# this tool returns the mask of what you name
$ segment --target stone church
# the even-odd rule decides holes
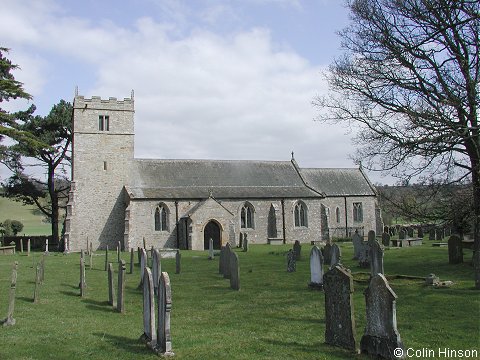
[[[134,101],[133,96],[120,101],[115,98],[103,99],[95,96],[89,99],[76,95],[73,104],[73,143],[72,180],[65,225],[65,245],[67,251],[79,251],[86,248],[87,240],[93,244],[94,249],[115,248],[120,241],[123,250],[143,246],[144,241],[148,247],[205,250],[211,237],[217,249],[228,242],[234,245],[238,244],[240,236],[247,234],[250,244],[283,243],[323,241],[329,238],[350,236],[356,230],[363,234],[370,230],[381,231],[381,219],[375,189],[361,168],[300,168],[294,158],[284,161],[240,160],[184,160],[134,159]]]

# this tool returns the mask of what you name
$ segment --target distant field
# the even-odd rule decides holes
[[[0,197],[0,223],[8,219],[21,221],[24,225],[24,228],[20,235],[26,234],[27,235],[51,235],[51,228],[49,223],[44,222],[45,217],[40,215],[35,215],[33,210],[37,207],[33,206],[23,206],[21,202],[16,202],[6,198]]]

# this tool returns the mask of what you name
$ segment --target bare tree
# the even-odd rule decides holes
[[[319,119],[335,123],[346,122],[358,131],[356,139],[359,147],[357,157],[366,168],[386,171],[407,181],[411,180],[450,183],[465,181],[471,186],[473,195],[475,287],[480,290],[480,133],[477,110],[479,102],[479,56],[480,6],[478,0],[348,0],[346,4],[351,12],[351,25],[340,33],[345,54],[331,65],[328,79],[331,91],[328,97],[317,98],[314,102],[320,109]]]

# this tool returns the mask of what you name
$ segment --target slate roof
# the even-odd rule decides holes
[[[306,187],[291,161],[200,160],[177,160],[135,159],[133,169],[132,184],[125,187],[131,198],[187,199],[202,199],[207,198],[211,195],[218,199],[227,198],[318,198],[323,196],[319,193]]]
[[[305,169],[300,169],[301,174],[308,186],[312,187],[319,192],[324,193],[328,196],[375,196],[376,194],[373,186],[359,168],[309,168]]]

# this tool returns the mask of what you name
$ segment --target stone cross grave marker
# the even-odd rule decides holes
[[[323,257],[320,250],[317,246],[313,246],[310,253],[310,266],[311,280],[309,284],[310,287],[318,289],[323,289]]]
[[[157,336],[155,326],[155,317],[154,290],[152,274],[149,268],[145,267],[143,270],[143,316],[144,332],[141,338],[146,344],[150,349],[155,349],[157,342]],[[143,251],[146,249],[142,249]]]
[[[326,325],[325,336],[325,342],[328,344],[356,351],[355,333],[355,322],[353,300],[353,278],[350,272],[341,265],[337,265],[324,274],[325,308],[325,321]]]
[[[114,291],[114,274],[113,265],[114,264],[110,263],[108,265],[107,275],[108,273],[108,301],[109,305],[114,306],[115,306]]]
[[[357,230],[356,230],[352,238],[352,241],[354,249],[354,254],[353,258],[354,260],[358,260],[360,257],[360,255],[362,247],[363,239],[359,234]]]
[[[16,321],[13,317],[15,305],[15,299],[16,287],[17,277],[18,263],[16,260],[13,264],[12,269],[11,282],[9,296],[9,303],[7,317],[4,319],[0,321],[0,323],[4,326],[11,326],[15,325]]]
[[[121,313],[125,313],[125,303],[124,299],[125,295],[125,291],[126,269],[126,265],[124,260],[120,260],[118,274],[118,286],[117,307],[117,311]]]
[[[301,245],[299,241],[297,240],[295,240],[293,247],[294,255],[295,253],[295,259],[296,261],[300,261],[301,259]]]
[[[209,240],[209,255],[208,259],[211,260],[215,259],[214,258],[214,255],[213,240],[211,237]]]
[[[176,274],[180,274],[181,270],[181,255],[180,250],[177,249],[175,256],[175,260],[176,268],[175,272]]]
[[[162,272],[160,279],[160,285],[157,300],[158,317],[157,338],[157,345],[155,351],[164,356],[170,356],[174,355],[172,350],[171,327],[171,320],[172,298],[170,280],[167,272]]]
[[[341,253],[340,249],[337,244],[333,243],[335,244],[331,245],[331,253],[330,264],[331,262],[330,269],[339,264],[341,259]]]
[[[134,264],[134,250],[132,247],[130,250],[130,257],[129,270],[129,274],[133,274]]]
[[[142,287],[144,280],[144,276],[145,272],[144,271],[147,266],[147,254],[144,248],[140,248],[140,283],[139,287]]]
[[[384,252],[382,248],[379,243],[375,240],[373,242],[369,244],[370,246],[371,271],[371,277],[379,273],[384,274],[384,270],[383,261]]]
[[[235,290],[240,290],[240,272],[239,261],[238,256],[236,252],[232,251],[230,254],[230,287]]]
[[[372,277],[368,286],[364,293],[366,302],[366,324],[364,334],[362,337],[360,347],[362,353],[366,353],[372,356],[379,356],[388,359],[397,359],[394,353],[395,349],[404,349],[397,327],[396,318],[396,302],[397,296],[390,287],[386,279],[383,274],[377,274]]]
[[[157,294],[158,292],[158,285],[161,272],[161,259],[159,250],[155,249],[153,252],[152,259],[152,270],[151,268],[153,282],[154,286],[154,293]]]
[[[287,254],[287,272],[295,272],[296,270],[296,263],[294,251],[291,249],[290,249]]]
[[[330,242],[326,242],[328,243],[324,246],[322,253],[323,251],[323,254],[325,265],[330,265],[331,263],[331,248],[332,246]]]
[[[448,249],[449,263],[452,264],[456,264],[463,263],[463,253],[462,240],[459,236],[455,235],[450,236],[450,237],[448,241]]]

